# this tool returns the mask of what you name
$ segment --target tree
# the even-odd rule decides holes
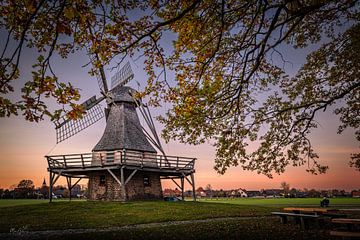
[[[32,180],[24,179],[25,180],[21,180],[17,186],[18,187],[14,189],[14,193],[16,198],[29,198],[34,197],[30,195],[32,195],[34,190],[34,184]]]
[[[211,185],[212,184],[207,184],[205,188],[205,190],[209,197],[212,197],[213,195],[213,189]]]
[[[289,193],[290,188],[290,184],[288,184],[288,183],[284,181],[285,182],[281,182],[280,187],[281,185],[281,190],[282,188],[284,192],[284,196],[287,196]]]
[[[21,180],[17,186],[17,188],[22,189],[32,189],[34,188],[34,184],[32,180],[24,179],[26,180]]]
[[[7,116],[22,113],[28,121],[41,121],[45,115],[56,121],[67,106],[73,109],[65,115],[72,120],[83,116],[84,110],[77,102],[81,93],[70,84],[61,82],[51,68],[50,60],[55,53],[65,58],[72,53],[84,51],[90,55],[92,66],[91,75],[103,75],[103,66],[112,62],[117,57],[123,59],[128,56],[142,59],[149,78],[146,87],[137,97],[150,96],[150,103],[156,106],[168,101],[172,106],[165,115],[158,118],[165,126],[162,136],[167,140],[174,139],[197,145],[211,139],[216,149],[215,169],[222,174],[230,167],[240,165],[243,169],[256,171],[271,177],[273,173],[282,173],[288,165],[298,166],[308,164],[308,171],[315,174],[325,172],[327,167],[321,165],[308,136],[317,125],[316,118],[319,112],[335,108],[334,112],[340,119],[339,133],[350,127],[356,129],[356,139],[360,140],[360,116],[359,111],[360,89],[358,52],[360,45],[359,5],[357,0],[327,1],[317,0],[227,1],[223,0],[165,1],[149,1],[111,2],[78,0],[74,1],[60,0],[51,1],[31,0],[3,2],[0,7],[2,14],[0,29],[8,33],[0,64],[0,92],[5,96],[0,96],[0,116]],[[39,56],[34,66],[33,77],[23,85],[21,98],[17,101],[10,100],[5,95],[13,91],[13,84],[21,76],[19,65],[23,47],[38,48]],[[320,46],[307,56],[307,61],[294,76],[289,76],[283,66],[285,47],[305,48],[314,42]],[[53,112],[48,109],[44,98],[54,99],[62,106]],[[350,165],[360,170],[359,153],[353,153]],[[172,49],[165,52],[164,45],[170,33],[174,38]],[[175,74],[174,82],[168,79],[168,70]],[[256,150],[249,150],[249,144],[257,145]],[[142,12],[134,17],[128,17],[135,12]]]

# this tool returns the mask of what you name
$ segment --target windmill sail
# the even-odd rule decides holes
[[[116,73],[111,79],[111,88],[113,89],[118,86],[120,85],[122,86],[129,82],[132,78],[133,80],[134,75],[129,62],[127,62],[120,70],[116,72]]]
[[[88,127],[92,125],[104,117],[104,112],[102,108],[99,104],[104,99],[104,97],[97,99],[95,95],[84,102],[82,105],[86,111],[86,114],[80,119],[75,120],[67,119],[65,115],[55,122],[56,130],[56,136],[57,144],[73,136]]]

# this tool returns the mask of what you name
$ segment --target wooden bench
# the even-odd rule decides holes
[[[346,218],[347,216],[346,214],[342,213],[337,209],[325,208],[309,208],[291,207],[287,207],[283,209],[286,213],[286,211],[298,214],[308,214],[319,215],[325,218],[331,218],[329,219],[338,218]]]
[[[355,228],[358,225],[360,225],[360,219],[339,218],[338,218],[336,219],[332,219],[332,223],[339,224],[346,226],[346,230],[334,230],[330,231],[330,235],[332,236],[336,236],[346,238],[350,238],[354,237],[355,238],[359,238],[360,236],[360,230]]]
[[[359,238],[360,236],[360,232],[355,232],[345,231],[331,230],[330,233],[331,236],[334,236],[348,238]]]
[[[295,213],[304,213],[321,214],[335,214],[339,212],[339,210],[338,209],[324,208],[311,208],[293,207],[287,207],[282,209],[285,211],[287,211]]]
[[[302,214],[296,213],[278,212],[271,212],[272,215],[275,215],[280,217],[283,224],[287,223],[288,217],[292,217],[295,218],[296,223],[300,223],[302,229],[308,229],[309,227],[309,220],[317,220],[321,217],[318,215]],[[318,222],[317,223],[318,225]]]

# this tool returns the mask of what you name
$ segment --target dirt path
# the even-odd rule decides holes
[[[242,220],[258,218],[275,218],[271,216],[253,216],[251,217],[235,217],[215,218],[196,220],[172,221],[168,222],[148,223],[144,224],[128,225],[115,227],[103,228],[79,229],[71,229],[55,230],[33,231],[14,230],[9,233],[0,233],[0,239],[22,239],[26,240],[42,238],[51,238],[51,236],[58,236],[75,234],[90,233],[113,232],[118,231],[126,229],[137,229],[157,227],[163,227],[175,225],[181,225],[195,223],[218,222],[229,220]]]

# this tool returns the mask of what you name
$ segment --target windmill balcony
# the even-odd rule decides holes
[[[125,150],[121,151],[111,151],[97,152],[78,154],[58,155],[46,156],[48,163],[49,171],[68,171],[97,170],[104,167],[118,168],[124,166],[128,168],[143,168],[152,169],[155,171],[179,171],[194,172],[195,158],[175,156],[170,156],[158,155],[151,153],[144,153],[136,151]]]

